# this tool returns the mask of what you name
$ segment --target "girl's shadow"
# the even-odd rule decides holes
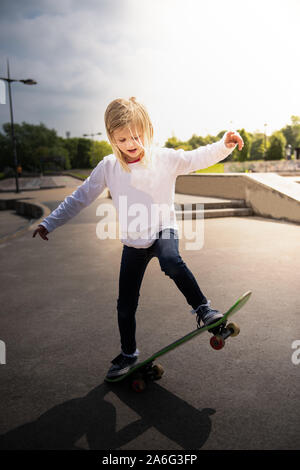
[[[183,449],[198,449],[202,447],[208,438],[211,430],[211,421],[209,416],[216,411],[212,409],[204,409],[199,411],[183,400],[166,390],[157,383],[152,383],[145,392],[138,394],[129,389],[126,383],[110,385],[103,383],[81,398],[73,399],[54,407],[39,417],[36,421],[25,424],[0,436],[0,449],[73,449],[81,449],[75,444],[79,439],[85,436],[90,449],[97,450],[117,449],[137,438],[152,426]],[[120,400],[141,417],[116,432],[116,425],[117,411],[114,405],[105,400],[105,395],[109,392],[115,393]]]

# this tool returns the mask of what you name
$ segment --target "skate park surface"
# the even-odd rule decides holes
[[[111,199],[100,197],[66,224],[48,235],[49,241],[31,237],[35,224],[19,236],[5,239],[0,245],[1,267],[1,296],[0,337],[6,349],[6,364],[1,363],[0,449],[126,449],[131,450],[250,449],[299,449],[300,442],[299,431],[300,420],[298,387],[300,366],[295,362],[295,342],[300,340],[298,296],[299,280],[299,228],[297,224],[255,216],[215,218],[198,221],[203,231],[203,246],[196,250],[189,250],[183,228],[179,244],[180,254],[214,308],[225,311],[246,291],[252,290],[252,298],[234,318],[242,330],[236,338],[229,338],[223,350],[215,351],[209,345],[210,334],[203,334],[161,358],[165,373],[161,380],[150,384],[143,393],[137,394],[124,384],[106,384],[104,378],[112,360],[120,351],[117,316],[118,279],[122,247],[119,239],[98,239],[96,229],[99,218],[95,213],[99,204],[112,204]],[[137,343],[142,359],[196,328],[195,318],[190,312],[191,308],[172,280],[162,272],[157,259],[153,259],[148,266],[142,284],[137,312]],[[51,212],[73,189],[71,180],[66,187],[23,192],[19,195],[39,202]],[[10,233],[23,223],[18,219],[14,228],[13,214],[3,211],[1,220],[2,234]],[[1,198],[13,197],[3,192]]]

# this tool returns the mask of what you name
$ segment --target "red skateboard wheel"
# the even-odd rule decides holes
[[[143,379],[136,379],[134,380],[133,380],[131,385],[133,390],[138,393],[142,392],[145,389],[146,385]]]
[[[210,339],[210,344],[213,349],[218,350],[222,349],[225,345],[225,342],[222,336],[216,335]]]

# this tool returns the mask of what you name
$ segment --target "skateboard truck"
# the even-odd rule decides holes
[[[239,326],[236,323],[232,322],[226,326],[226,323],[224,323],[220,326],[218,331],[215,331],[218,329],[212,329],[212,332],[214,336],[210,339],[210,344],[213,349],[218,350],[222,349],[225,345],[225,341],[228,337],[232,336],[233,337],[237,336],[239,334],[240,330]]]
[[[131,382],[131,388],[136,392],[142,392],[146,387],[146,381],[149,380],[154,381],[158,380],[163,376],[164,370],[162,366],[158,364],[153,365],[153,361],[146,364],[136,373]]]

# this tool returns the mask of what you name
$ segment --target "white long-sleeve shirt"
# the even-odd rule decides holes
[[[113,202],[118,214],[120,229],[120,236],[121,242],[128,246],[139,248],[147,248],[153,244],[159,232],[165,228],[173,228],[178,229],[174,204],[176,176],[187,174],[196,170],[206,168],[226,158],[234,150],[226,147],[224,143],[226,132],[222,139],[218,142],[187,151],[167,148],[154,148],[152,155],[152,166],[146,169],[140,162],[130,163],[131,172],[125,172],[114,154],[104,157],[93,170],[89,177],[48,216],[40,223],[50,232],[62,225],[75,216],[83,209],[88,206],[108,187]]]

